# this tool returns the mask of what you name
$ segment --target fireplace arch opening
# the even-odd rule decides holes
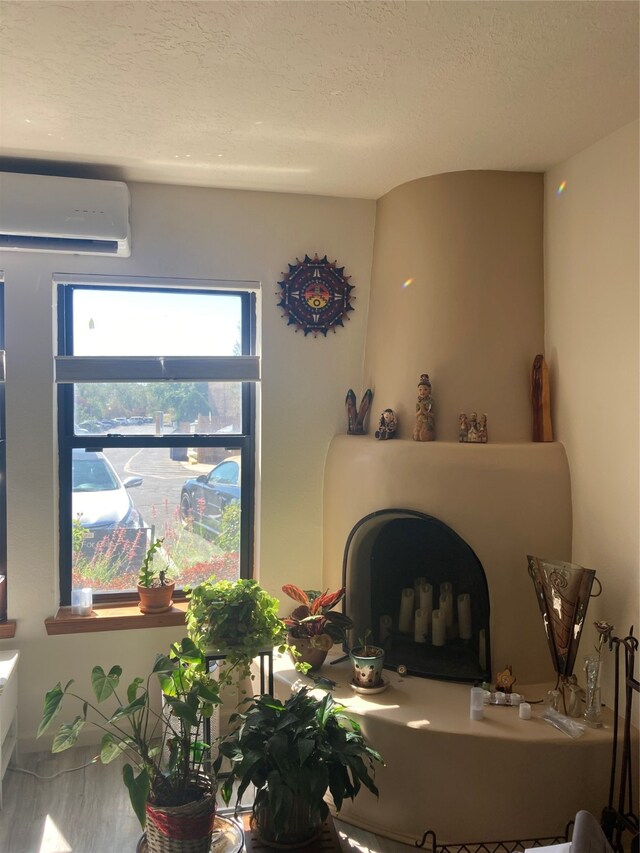
[[[429,678],[468,683],[491,680],[490,613],[489,591],[483,566],[471,547],[451,528],[439,519],[415,510],[386,509],[377,511],[361,519],[353,528],[346,542],[343,563],[343,584],[346,588],[345,608],[354,623],[349,639],[351,646],[358,645],[368,630],[373,642],[385,648],[385,668],[396,670],[402,664],[410,674]]]

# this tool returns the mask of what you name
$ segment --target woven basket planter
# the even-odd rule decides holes
[[[157,806],[147,802],[146,807],[147,822],[146,827],[147,848],[148,853],[209,853],[216,810],[215,791],[206,794],[202,799],[179,806]]]

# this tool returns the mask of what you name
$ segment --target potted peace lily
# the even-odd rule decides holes
[[[251,579],[239,579],[235,581],[217,580],[212,577],[187,592],[188,604],[186,618],[187,632],[192,641],[205,653],[224,653],[225,657],[220,663],[218,677],[221,684],[237,683],[242,679],[250,676],[250,664],[259,652],[276,647],[285,650],[286,628],[278,616],[279,602]]]
[[[288,645],[297,651],[298,664],[307,664],[307,669],[316,670],[323,664],[328,652],[335,642],[346,643],[346,633],[353,625],[352,620],[343,613],[332,609],[343,600],[346,590],[343,588],[334,592],[306,591],[293,584],[284,584],[282,591],[300,604],[285,618],[284,623],[288,630]]]
[[[155,556],[164,542],[164,538],[159,538],[152,542],[146,552],[140,569],[137,586],[140,602],[139,607],[142,613],[149,614],[154,614],[168,611],[172,605],[172,597],[176,583],[167,577],[168,567],[156,571],[153,565]]]
[[[377,796],[378,791],[374,781],[374,762],[382,762],[380,754],[367,743],[358,724],[344,714],[344,707],[336,704],[329,692],[321,700],[315,699],[304,687],[283,703],[266,695],[247,700],[248,709],[230,718],[240,725],[221,742],[219,755],[214,766],[218,769],[225,757],[231,762],[231,770],[220,790],[226,805],[230,803],[236,782],[236,809],[250,784],[256,786],[251,820],[253,831],[265,845],[296,849],[312,842],[319,833],[329,810],[323,797],[329,789],[337,813],[346,799],[354,799],[363,785]]]
[[[99,759],[105,765],[123,754],[127,760],[123,767],[123,777],[134,811],[146,833],[148,853],[208,853],[215,819],[215,778],[208,761],[208,745],[200,741],[198,734],[220,700],[217,682],[206,672],[204,657],[191,640],[186,638],[172,647],[169,656],[158,655],[151,671],[145,678],[135,677],[126,688],[126,696],[120,693],[121,666],[115,665],[108,672],[96,665],[91,672],[92,699],[85,699],[73,691],[70,680],[63,689],[60,682],[46,694],[42,719],[37,734],[38,738],[47,730],[64,703],[74,700],[79,706],[79,713],[71,722],[61,726],[53,741],[52,752],[61,752],[74,745],[83,726],[89,721],[103,731]],[[163,709],[157,713],[149,696],[157,680],[164,698]]]

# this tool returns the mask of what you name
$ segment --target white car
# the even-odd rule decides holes
[[[127,490],[141,485],[143,481],[141,477],[130,477],[122,481],[111,464],[102,452],[74,448],[72,456],[72,517],[79,520],[82,527],[88,530],[107,530],[120,527],[129,528],[140,528],[144,526],[143,519],[135,507]]]

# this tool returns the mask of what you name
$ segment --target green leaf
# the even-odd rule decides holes
[[[198,721],[197,716],[192,707],[191,707],[185,702],[166,696],[166,701],[171,707],[174,714],[180,719],[195,727],[198,725]]]
[[[84,725],[85,721],[81,716],[77,716],[71,724],[63,724],[56,735],[52,745],[52,752],[55,753],[61,752],[69,748],[75,744],[77,740],[79,732]]]
[[[126,706],[121,706],[118,708],[107,722],[111,724],[118,721],[120,719],[131,715],[142,708],[146,706],[148,698],[146,690],[142,695]]]
[[[99,666],[94,667],[91,674],[91,682],[93,691],[96,698],[99,703],[103,701],[113,694],[119,683],[120,676],[122,673],[122,668],[116,665],[112,667],[108,674],[105,674],[104,670]]]
[[[102,764],[108,764],[121,754],[127,748],[127,741],[118,739],[109,733],[108,733],[103,736],[101,743],[100,758]]]
[[[135,813],[143,829],[146,823],[146,813],[145,808],[150,786],[148,773],[146,769],[142,770],[136,778],[134,775],[133,768],[127,763],[123,768],[123,779],[125,784],[129,791],[130,800]]]
[[[46,693],[44,704],[42,719],[37,731],[37,737],[40,737],[47,729],[58,712],[66,691],[72,682],[69,682],[63,691],[60,681],[54,688]]]
[[[172,661],[165,655],[157,655],[152,672],[155,673],[169,673],[173,671],[176,667],[176,663]]]
[[[130,703],[135,701],[139,687],[144,681],[144,679],[140,677],[136,677],[127,688],[127,698]]]

